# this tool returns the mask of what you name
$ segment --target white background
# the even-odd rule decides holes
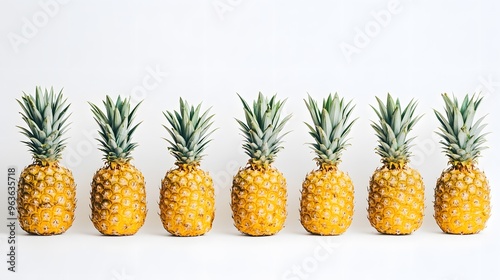
[[[6,262],[1,261],[0,274],[2,279],[99,279],[111,280],[164,278],[169,279],[221,279],[237,277],[244,279],[498,279],[500,275],[498,163],[498,110],[500,86],[500,5],[494,1],[402,1],[258,1],[228,0],[188,1],[146,1],[142,4],[120,1],[2,1],[0,5],[0,45],[2,174],[10,164],[21,169],[32,160],[15,125],[22,125],[16,100],[22,92],[33,93],[36,86],[62,88],[72,105],[71,128],[63,163],[72,170],[78,186],[78,206],[74,226],[63,235],[49,237],[29,236],[20,231],[18,235],[18,274],[7,272]],[[458,236],[442,234],[433,219],[433,191],[436,179],[447,163],[435,134],[438,124],[432,109],[442,110],[441,92],[455,93],[459,97],[480,90],[486,98],[477,116],[487,115],[489,149],[484,151],[479,164],[489,177],[492,188],[492,216],[486,229],[478,235]],[[289,194],[287,226],[276,236],[257,238],[243,236],[233,227],[229,203],[231,178],[247,159],[241,149],[242,139],[235,118],[244,118],[237,92],[250,101],[259,93],[287,98],[285,111],[294,115],[284,130],[290,130],[275,165],[287,177]],[[106,94],[132,96],[133,103],[143,100],[137,119],[144,121],[134,136],[139,145],[134,154],[134,163],[146,176],[149,213],[145,225],[134,237],[101,237],[89,221],[90,179],[102,163],[94,138],[97,126],[92,118],[87,102],[100,103]],[[384,97],[388,91],[406,103],[413,97],[419,100],[418,113],[425,116],[410,135],[416,136],[412,166],[420,170],[426,183],[426,214],[423,226],[411,236],[386,236],[377,234],[366,219],[368,178],[380,163],[374,151],[376,139],[369,123],[376,118],[369,105],[375,103],[375,96]],[[314,168],[313,155],[306,143],[312,141],[303,122],[310,120],[303,101],[309,92],[314,98],[322,98],[331,92],[337,92],[356,103],[355,115],[359,118],[352,131],[351,146],[345,151],[341,168],[349,173],[355,184],[355,214],[352,226],[343,236],[319,237],[306,234],[299,222],[299,192],[304,175]],[[201,238],[172,238],[163,228],[157,214],[160,180],[175,161],[166,149],[163,110],[177,108],[179,96],[213,110],[217,129],[201,166],[214,176],[217,191],[216,216],[212,231]],[[0,260],[7,259],[6,227],[2,225],[0,239]],[[6,192],[0,195],[0,221],[6,221]],[[353,53],[346,53],[341,47],[350,46]]]

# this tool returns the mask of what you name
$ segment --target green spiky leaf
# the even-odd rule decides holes
[[[463,166],[473,164],[481,154],[479,153],[487,147],[482,146],[486,142],[485,137],[486,133],[481,133],[486,125],[482,123],[485,116],[474,122],[474,118],[476,111],[483,99],[475,94],[470,97],[467,93],[461,103],[454,95],[451,99],[446,93],[442,93],[442,97],[445,104],[445,115],[434,109],[435,114],[441,126],[437,134],[443,139],[439,142],[443,145],[443,150],[452,165],[459,165]]]
[[[176,159],[176,164],[198,165],[204,155],[203,153],[208,143],[212,141],[209,137],[215,130],[208,131],[213,123],[212,119],[215,115],[209,115],[210,108],[205,111],[201,111],[201,103],[195,107],[190,105],[180,97],[179,102],[179,111],[167,111],[163,113],[168,122],[170,127],[163,125],[173,140],[167,140],[170,146],[168,148],[170,152]]]
[[[284,127],[291,117],[289,114],[281,120],[281,113],[285,101],[278,100],[275,94],[269,99],[259,92],[257,99],[253,103],[252,108],[238,93],[238,96],[242,102],[245,115],[245,122],[240,120],[236,120],[240,126],[240,130],[245,138],[243,146],[245,152],[251,159],[252,163],[259,165],[268,165],[274,162],[276,155],[282,148],[282,137],[288,133],[280,134]]]
[[[337,165],[340,160],[342,152],[348,144],[347,137],[355,120],[350,120],[351,115],[354,105],[351,105],[352,101],[346,102],[344,98],[340,98],[336,92],[333,98],[331,94],[323,100],[321,108],[317,102],[310,96],[304,101],[312,119],[312,124],[306,124],[309,129],[309,133],[316,142],[309,144],[317,156],[315,159],[320,166],[325,165]]]
[[[68,129],[67,121],[69,117],[68,110],[69,106],[63,96],[62,91],[55,95],[53,88],[41,90],[43,89],[37,86],[35,90],[35,95],[29,95],[23,92],[23,96],[17,101],[22,110],[20,114],[27,127],[18,127],[21,133],[27,137],[30,141],[21,141],[27,145],[32,155],[35,162],[43,163],[49,161],[56,161],[60,160],[63,149],[64,151],[66,139],[62,137]]]
[[[140,123],[134,125],[132,121],[133,121],[137,109],[142,102],[138,104],[131,109],[130,98],[123,99],[119,95],[115,101],[110,96],[106,96],[105,100],[103,100],[104,110],[102,110],[94,104],[89,102],[95,120],[99,127],[99,133],[100,139],[97,139],[100,146],[99,150],[104,154],[103,159],[107,162],[127,162],[132,159],[131,152],[137,147],[137,143],[132,142],[132,136]]]
[[[394,100],[390,94],[387,94],[386,104],[380,98],[376,97],[378,108],[371,106],[378,118],[378,122],[372,122],[371,126],[375,130],[379,144],[376,148],[376,152],[382,157],[381,161],[386,165],[390,167],[400,167],[406,164],[409,160],[411,143],[414,138],[407,138],[408,134],[413,128],[415,124],[419,121],[422,116],[416,116],[414,115],[417,104],[416,100],[411,100],[405,108],[402,107],[399,99]]]

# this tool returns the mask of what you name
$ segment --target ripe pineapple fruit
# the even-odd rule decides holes
[[[19,220],[21,228],[30,234],[45,235],[53,235],[63,233],[73,225],[76,202],[76,185],[71,171],[60,164],[61,154],[65,147],[65,139],[62,138],[68,127],[66,123],[68,119],[68,109],[70,105],[63,99],[62,90],[56,95],[52,89],[43,91],[37,86],[35,96],[24,94],[18,102],[22,109],[21,115],[28,128],[19,127],[22,134],[28,137],[30,141],[23,141],[29,148],[33,157],[33,163],[27,166],[22,172],[19,179],[17,199]]]
[[[347,145],[347,137],[354,122],[349,120],[353,107],[350,102],[347,103],[336,94],[332,99],[331,93],[323,102],[322,107],[318,107],[317,102],[309,96],[309,102],[305,102],[313,121],[313,125],[307,125],[315,142],[310,144],[317,156],[315,159],[319,168],[307,174],[302,186],[300,206],[300,221],[304,228],[310,233],[322,235],[339,235],[345,232],[351,224],[354,210],[354,186],[349,176],[337,168],[343,151]]]
[[[289,115],[280,121],[280,116],[284,102],[277,99],[275,94],[270,100],[261,93],[251,108],[243,98],[239,96],[243,104],[246,122],[237,120],[241,127],[245,140],[243,147],[246,153],[250,158],[246,167],[239,170],[233,179],[231,194],[231,205],[235,227],[242,233],[253,236],[259,236],[274,235],[283,228],[286,217],[286,203],[287,197],[286,180],[281,172],[271,166],[278,151],[282,149],[281,140],[284,135],[278,135],[292,115]]]
[[[106,113],[90,102],[90,104],[94,117],[99,126],[100,142],[100,149],[104,154],[105,165],[96,172],[91,183],[91,220],[98,231],[105,235],[134,235],[144,223],[146,215],[146,202],[145,181],[142,173],[129,162],[132,160],[131,153],[138,144],[132,142],[132,136],[139,124],[132,125],[138,105],[130,109],[130,99],[123,99],[119,96],[115,102],[107,95],[104,104]]]
[[[213,183],[212,179],[208,173],[199,168],[205,147],[212,140],[207,137],[214,131],[209,131],[213,115],[208,116],[208,111],[201,112],[201,104],[196,107],[191,106],[180,97],[180,107],[178,111],[164,113],[171,127],[164,126],[172,138],[172,141],[167,140],[170,145],[169,150],[176,159],[176,168],[167,172],[162,182],[160,193],[160,215],[164,228],[170,233],[177,236],[197,236],[205,234],[211,229],[215,213],[215,199]]]
[[[476,167],[477,159],[480,155],[480,151],[487,147],[481,146],[486,142],[485,135],[480,132],[487,126],[481,123],[484,117],[473,123],[475,113],[482,100],[479,96],[473,95],[470,99],[467,94],[460,105],[457,98],[450,99],[447,94],[443,94],[446,116],[435,110],[436,115],[441,125],[439,134],[442,138],[443,149],[449,160],[450,167],[443,171],[437,182],[435,190],[434,215],[436,222],[444,232],[454,234],[472,234],[477,233],[484,229],[487,221],[490,216],[490,187],[485,174]]]
[[[410,234],[419,228],[423,222],[424,208],[424,183],[418,171],[408,166],[410,153],[409,149],[412,138],[407,139],[407,135],[422,116],[414,117],[416,103],[413,99],[403,110],[398,99],[395,100],[388,93],[386,105],[377,97],[379,110],[372,106],[379,119],[379,123],[373,122],[372,126],[377,133],[379,145],[375,150],[382,158],[383,166],[376,169],[370,180],[368,216],[371,225],[378,231],[385,234]]]

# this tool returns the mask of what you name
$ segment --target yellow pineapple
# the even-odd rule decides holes
[[[119,96],[115,103],[108,95],[104,101],[105,113],[95,105],[90,103],[94,118],[99,125],[100,143],[100,149],[104,154],[105,165],[96,172],[91,183],[91,219],[96,229],[104,235],[133,235],[143,226],[146,216],[146,195],[144,178],[142,173],[129,162],[132,160],[131,153],[138,145],[132,142],[132,134],[140,124],[132,125],[138,105],[131,110],[130,105],[130,99],[123,99]]]
[[[212,124],[211,120],[213,115],[208,116],[208,111],[201,112],[201,104],[196,107],[191,106],[180,98],[180,106],[179,111],[168,112],[164,113],[171,127],[164,126],[173,140],[167,140],[170,145],[169,150],[176,159],[176,168],[168,171],[162,181],[162,186],[160,192],[160,215],[164,228],[170,233],[177,236],[198,236],[207,233],[212,227],[215,211],[215,200],[213,183],[212,179],[208,173],[199,168],[205,147],[211,140],[207,137],[214,131],[208,131]]]
[[[47,235],[62,234],[73,225],[76,203],[76,186],[71,171],[60,164],[61,154],[66,145],[63,136],[67,129],[68,110],[69,106],[63,98],[62,91],[55,95],[53,89],[43,91],[40,87],[36,87],[36,92],[35,96],[24,94],[18,102],[22,108],[21,115],[28,128],[20,127],[22,134],[28,137],[30,141],[23,141],[29,148],[33,157],[33,163],[26,167],[22,172],[19,179],[17,200],[19,220],[21,228],[30,234]]]
[[[412,138],[407,140],[407,135],[420,118],[413,116],[417,104],[413,99],[404,110],[397,98],[396,102],[388,93],[386,105],[377,96],[378,110],[372,106],[379,119],[379,123],[373,122],[372,125],[378,137],[379,146],[375,150],[380,155],[383,166],[376,169],[370,180],[368,204],[368,218],[371,224],[378,232],[386,234],[410,234],[419,228],[423,222],[424,208],[424,183],[420,174],[417,170],[408,166],[410,153],[409,149]]]
[[[287,213],[286,211],[287,191],[286,180],[282,173],[271,165],[274,161],[278,151],[282,149],[281,142],[283,135],[279,135],[285,124],[291,118],[291,114],[280,121],[280,116],[284,101],[277,100],[275,95],[270,99],[265,97],[260,92],[257,99],[253,104],[253,108],[249,106],[245,100],[240,96],[244,108],[246,123],[237,119],[242,132],[245,137],[244,150],[250,158],[246,167],[239,170],[233,179],[231,194],[231,207],[235,227],[242,233],[253,236],[259,236],[274,235],[283,228]]]
[[[441,125],[439,134],[442,138],[443,149],[449,160],[450,167],[443,171],[437,182],[435,190],[434,215],[436,222],[444,232],[454,234],[472,234],[477,233],[484,229],[490,216],[490,186],[484,173],[475,166],[481,150],[486,149],[482,145],[486,142],[485,135],[481,133],[485,126],[481,124],[484,117],[473,123],[475,113],[483,98],[474,95],[470,98],[466,95],[461,105],[456,98],[451,99],[447,94],[443,94],[446,116],[435,110],[436,115]]]
[[[347,147],[347,137],[354,121],[348,121],[353,108],[350,102],[346,104],[337,94],[332,98],[331,94],[323,102],[322,107],[318,107],[317,102],[309,96],[309,102],[305,102],[313,121],[313,125],[307,124],[311,135],[315,141],[311,146],[317,156],[315,159],[319,167],[307,174],[302,186],[300,206],[300,221],[304,228],[310,233],[322,235],[339,235],[345,232],[351,224],[354,210],[354,186],[349,176],[338,168],[342,151]]]

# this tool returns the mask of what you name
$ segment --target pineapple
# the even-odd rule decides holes
[[[475,95],[470,98],[467,94],[460,105],[456,97],[452,99],[446,94],[442,94],[445,104],[445,116],[435,110],[436,115],[441,125],[439,134],[442,138],[443,149],[449,160],[450,167],[443,171],[437,182],[435,190],[434,215],[436,221],[443,232],[454,234],[472,234],[477,233],[484,229],[487,221],[490,216],[490,187],[485,174],[476,167],[477,159],[480,155],[480,151],[487,147],[481,146],[486,142],[485,135],[480,132],[487,126],[481,123],[484,117],[473,123],[475,112],[483,99]]]
[[[243,104],[246,121],[237,120],[245,139],[243,147],[246,153],[250,158],[245,168],[239,170],[234,177],[231,192],[231,205],[234,223],[235,227],[242,233],[253,236],[259,236],[274,235],[282,229],[287,215],[286,211],[287,193],[286,180],[282,173],[272,166],[278,151],[282,149],[281,140],[284,135],[278,135],[292,115],[289,115],[280,121],[280,115],[283,108],[284,102],[277,99],[275,94],[270,100],[260,92],[258,97],[251,108],[241,96],[239,97]]]
[[[317,155],[315,159],[319,168],[307,174],[302,186],[300,206],[300,221],[304,228],[310,233],[322,235],[339,235],[345,232],[351,224],[354,210],[354,186],[349,176],[345,173],[338,169],[341,154],[347,145],[347,137],[354,122],[349,120],[353,107],[350,102],[347,103],[336,94],[332,99],[331,93],[323,102],[322,107],[318,107],[317,102],[309,96],[309,102],[305,102],[313,121],[313,125],[306,124],[310,130],[310,134],[316,142],[310,145]]]
[[[379,119],[379,123],[373,122],[372,126],[376,132],[379,144],[375,151],[380,155],[383,166],[376,169],[370,180],[369,188],[368,209],[368,218],[372,226],[379,232],[385,234],[410,234],[419,228],[423,222],[424,208],[424,183],[420,174],[417,170],[408,166],[410,154],[410,143],[413,138],[407,139],[408,134],[421,117],[413,116],[417,104],[413,99],[403,110],[398,99],[395,100],[388,93],[386,105],[377,97],[379,110],[372,106]]]
[[[28,137],[30,141],[23,141],[29,148],[33,157],[33,163],[27,166],[22,172],[19,179],[17,199],[19,220],[21,228],[30,234],[45,235],[53,235],[63,233],[73,225],[76,202],[76,185],[71,171],[60,164],[61,154],[65,147],[65,140],[63,136],[67,129],[68,111],[69,105],[63,97],[62,90],[55,95],[53,89],[42,91],[41,87],[36,87],[35,96],[24,94],[18,102],[22,109],[21,115],[28,128],[19,127],[22,134]]]
[[[164,126],[172,138],[172,141],[167,140],[170,145],[169,150],[176,160],[175,164],[177,167],[167,172],[162,182],[160,193],[160,215],[164,228],[170,233],[177,236],[198,236],[207,233],[212,227],[215,211],[215,202],[213,182],[209,174],[199,168],[205,147],[211,141],[208,137],[213,131],[209,131],[213,115],[208,116],[208,111],[201,112],[201,104],[196,107],[190,106],[181,97],[179,111],[163,113],[171,127]]]
[[[104,154],[105,165],[96,172],[91,183],[91,219],[96,229],[104,235],[133,235],[142,227],[146,216],[146,195],[144,178],[142,173],[130,163],[132,159],[131,152],[137,147],[137,143],[132,143],[132,136],[139,124],[132,125],[138,105],[130,109],[130,99],[123,99],[119,96],[115,102],[107,95],[104,104],[106,113],[90,102],[90,104],[94,117],[99,126],[100,142],[100,149]]]

